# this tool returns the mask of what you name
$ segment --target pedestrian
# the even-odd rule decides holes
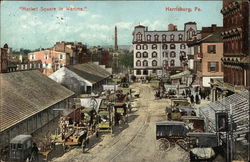
[[[194,96],[192,95],[191,94],[190,99],[190,100],[193,105],[194,101]]]
[[[39,151],[37,146],[36,143],[33,143],[33,146],[31,150],[31,161],[38,161],[38,153]]]
[[[195,98],[196,104],[200,104],[200,99],[198,94],[196,94]]]

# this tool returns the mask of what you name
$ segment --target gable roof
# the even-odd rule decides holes
[[[36,70],[31,70],[29,71],[22,71],[7,73],[1,73],[0,76],[0,132],[28,118],[34,115],[67,98],[75,94],[71,91],[62,86],[48,77],[44,75],[40,72]]]
[[[67,68],[81,77],[91,82],[91,83],[95,83],[100,81],[110,76],[111,74],[103,68],[98,65],[97,65],[93,63],[83,63],[85,64],[80,64],[72,65],[65,67]]]

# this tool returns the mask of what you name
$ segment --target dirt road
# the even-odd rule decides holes
[[[143,84],[137,83],[132,85],[133,89],[140,92],[140,97],[136,102],[136,106],[133,111],[129,116],[129,123],[120,127],[116,129],[114,135],[105,135],[98,139],[100,141],[94,145],[87,153],[82,153],[82,150],[78,148],[73,149],[65,154],[61,157],[53,160],[58,162],[65,161],[81,161],[106,162],[106,161],[129,162],[150,161],[179,162],[177,161],[183,162],[188,161],[188,154],[176,146],[166,152],[159,152],[157,142],[155,136],[156,132],[155,127],[155,123],[158,121],[166,120],[165,107],[169,104],[169,100],[165,99],[157,100],[154,99],[154,90],[147,84]]]

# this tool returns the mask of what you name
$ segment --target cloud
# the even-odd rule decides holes
[[[114,25],[118,27],[118,28],[125,29],[131,29],[133,25],[133,23],[129,22],[119,22]]]
[[[97,19],[103,17],[101,15],[97,15],[93,14],[95,15],[91,15],[92,20],[93,19]]]

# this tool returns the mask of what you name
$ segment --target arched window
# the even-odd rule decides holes
[[[136,55],[137,58],[140,58],[141,56],[141,52],[137,52]]]
[[[174,34],[171,34],[170,37],[170,41],[174,41]]]
[[[137,44],[136,47],[137,50],[140,50],[141,49],[141,45],[139,44]]]
[[[139,60],[136,61],[136,66],[141,66],[141,61]]]
[[[180,47],[180,49],[185,49],[186,48],[185,44],[181,44]]]
[[[159,35],[154,35],[155,42],[158,42],[159,40]]]
[[[176,53],[173,51],[170,52],[170,57],[174,58],[175,56],[176,58]]]
[[[170,44],[170,49],[175,49],[175,44]]]
[[[186,52],[184,51],[182,51],[180,52],[181,56],[187,57],[186,56]]]
[[[147,41],[149,41],[150,43],[151,39],[151,35],[147,35]]]
[[[168,66],[168,61],[166,60],[163,61],[163,66],[166,67]]]
[[[143,66],[148,66],[148,61],[146,60],[143,61]]]
[[[157,61],[155,60],[152,61],[152,66],[157,66]]]
[[[152,44],[152,49],[157,49],[157,44]]]
[[[148,48],[147,44],[144,44],[143,47],[144,50],[147,50]]]
[[[147,52],[143,52],[143,58],[147,58],[148,57],[148,53]]]
[[[195,36],[195,31],[192,31],[192,36]]]
[[[167,49],[168,45],[167,47],[167,44],[163,44],[162,47],[162,49]]]
[[[156,58],[157,56],[157,52],[153,51],[155,52],[152,52],[152,58]]]
[[[136,34],[136,39],[137,41],[141,41],[142,39],[142,34],[140,32]]]
[[[183,41],[183,35],[181,34],[177,35],[179,36],[179,41]]]
[[[162,41],[165,42],[166,42],[166,35],[164,33],[162,36]]]
[[[170,66],[175,66],[175,60],[171,60],[170,62]]]

